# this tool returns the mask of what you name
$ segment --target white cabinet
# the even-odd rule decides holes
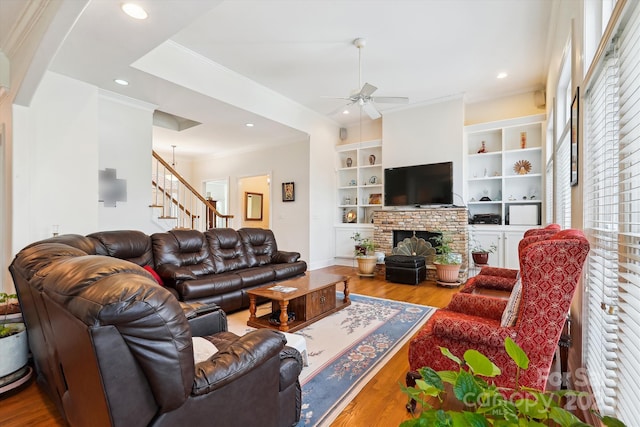
[[[486,249],[495,244],[496,250],[489,254],[488,266],[501,267],[513,269],[519,269],[518,245],[523,236],[525,231],[532,227],[527,227],[479,225],[471,225],[469,229],[470,246],[470,252],[476,242]],[[468,258],[471,259],[471,254]]]
[[[351,238],[357,231],[362,238],[373,238],[373,228],[369,227],[346,225],[337,225],[335,228],[335,245],[336,249],[335,258],[336,264],[340,265],[353,266],[354,264],[354,259],[355,241]]]
[[[465,127],[465,165],[466,181],[464,197],[468,207],[470,216],[485,214],[499,215],[501,225],[510,225],[509,211],[511,206],[530,205],[534,213],[532,222],[529,215],[523,220],[513,218],[513,223],[536,225],[542,224],[543,183],[544,169],[543,157],[544,136],[544,114]]]
[[[383,181],[382,152],[381,141],[378,140],[338,146],[336,159],[337,187],[337,201],[336,222],[347,224],[371,224],[373,219],[373,212],[381,208],[383,201]]]

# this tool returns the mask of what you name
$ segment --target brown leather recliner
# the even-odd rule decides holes
[[[189,323],[187,315],[198,315],[198,309],[184,311],[178,300],[165,288],[160,286],[138,265],[112,257],[90,255],[91,238],[69,239],[75,246],[53,242],[40,243],[24,249],[16,256],[10,268],[19,296],[28,330],[30,344],[41,382],[45,384],[70,426],[188,426],[236,425],[288,426],[298,423],[300,412],[300,387],[298,376],[302,368],[302,360],[297,350],[285,346],[285,338],[275,330],[257,330],[240,338],[226,331],[226,319],[223,312],[214,305],[208,321],[196,329],[218,348],[218,352],[199,363],[194,362],[192,336],[196,333]]]

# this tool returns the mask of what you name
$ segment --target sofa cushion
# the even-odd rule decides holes
[[[275,279],[275,273],[271,266],[266,266],[262,267],[256,267],[244,269],[235,272],[242,280],[243,287],[251,287],[263,284],[267,284]]]
[[[115,231],[106,231],[89,234],[87,237],[97,240],[99,242],[96,246],[96,254],[109,256],[129,261],[141,266],[154,266],[153,257],[151,237],[140,231],[134,230],[117,230]]]
[[[239,234],[236,230],[229,228],[218,228],[212,229],[205,232],[206,237],[216,273],[221,273],[245,268],[249,266],[247,261],[246,252]]]
[[[272,259],[278,251],[274,234],[271,230],[258,228],[242,228],[237,231],[242,240],[246,253],[248,264],[251,267],[269,264],[272,264]]]
[[[210,256],[209,250],[206,239],[203,233],[195,230],[172,230],[165,233],[156,233],[151,236],[152,242],[153,254],[156,266],[156,270],[162,274],[163,269],[159,268],[164,264],[180,267],[183,277],[190,278],[214,273],[213,261]]]

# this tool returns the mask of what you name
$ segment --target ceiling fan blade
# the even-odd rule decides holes
[[[409,102],[409,98],[405,97],[386,97],[382,96],[384,97],[373,97],[372,99],[374,102],[383,103],[407,104]]]
[[[362,108],[369,117],[373,120],[380,118],[381,116],[380,112],[378,111],[372,103],[367,102],[363,104],[361,108]]]
[[[378,89],[374,86],[368,83],[365,83],[358,94],[357,95],[361,97],[368,97],[372,94]]]
[[[346,97],[328,96],[321,96],[321,98],[328,99],[338,99],[342,100],[351,101],[351,97]]]

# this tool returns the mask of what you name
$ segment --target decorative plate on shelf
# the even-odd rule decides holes
[[[527,160],[520,160],[515,163],[513,168],[514,172],[519,173],[517,174],[523,175],[528,174],[531,170],[531,163]]]
[[[345,218],[348,223],[352,223],[356,222],[357,217],[356,212],[355,210],[351,210],[346,213]]]

